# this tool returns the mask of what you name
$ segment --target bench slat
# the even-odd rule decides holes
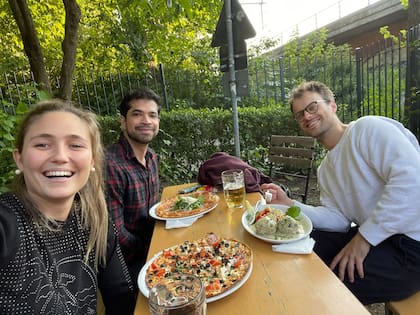
[[[419,315],[420,313],[420,291],[405,300],[397,301],[393,301],[387,302],[385,306],[387,311],[387,314],[398,315]]]

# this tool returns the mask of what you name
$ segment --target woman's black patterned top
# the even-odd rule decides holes
[[[97,296],[98,288],[101,292],[108,314],[132,314],[135,301],[132,284],[119,247],[114,229],[110,226],[108,235],[107,265],[96,272],[94,266],[94,252],[92,251],[86,264],[84,259],[90,230],[83,228],[78,211],[72,211],[68,219],[64,222],[60,222],[59,228],[52,231],[35,225],[26,213],[23,205],[13,193],[6,193],[0,196],[0,314],[58,314],[62,315],[71,314],[96,314]]]

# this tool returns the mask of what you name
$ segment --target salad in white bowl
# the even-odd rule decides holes
[[[307,236],[312,230],[312,224],[309,218],[301,212],[299,207],[295,206],[289,207],[282,205],[271,204],[267,205],[261,205],[254,209],[251,205],[247,204],[247,209],[244,213],[242,219],[242,225],[252,235],[265,241],[272,243],[286,243],[299,240]]]

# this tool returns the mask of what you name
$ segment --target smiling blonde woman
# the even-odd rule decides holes
[[[113,226],[109,221],[103,189],[103,152],[98,124],[94,114],[77,108],[72,103],[54,99],[39,103],[24,119],[17,137],[14,159],[18,168],[12,191],[0,196],[0,275],[0,314],[96,314],[98,288],[102,295],[107,314],[132,314],[135,301],[132,283],[121,253]]]

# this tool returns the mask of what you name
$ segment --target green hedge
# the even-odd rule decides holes
[[[151,143],[151,147],[156,151],[160,159],[160,176],[165,183],[176,184],[195,180],[197,176],[199,165],[215,152],[222,151],[234,154],[233,111],[220,109],[204,109],[198,110],[188,109],[173,111],[161,113],[160,130],[158,137]],[[271,134],[299,135],[299,128],[288,108],[277,105],[261,108],[252,107],[238,108],[238,118],[240,141],[241,157],[250,164],[264,171],[268,171],[268,166],[265,160]],[[104,144],[107,145],[115,141],[119,135],[119,117],[102,117],[101,120]]]
[[[214,152],[222,151],[234,154],[233,116],[232,111],[220,109],[185,109],[161,113],[160,131],[158,137],[151,143],[151,147],[158,153],[160,161],[160,177],[165,184],[177,184],[196,180],[200,164],[211,156]],[[238,108],[238,119],[240,139],[241,157],[251,165],[265,172],[269,171],[266,156],[271,134],[299,135],[299,129],[288,108],[277,105],[272,105],[263,108],[249,107]],[[15,166],[12,156],[14,145],[14,138],[18,117],[1,112],[2,127],[0,129],[0,145],[1,149],[0,162],[0,192],[6,191],[14,175]],[[102,116],[98,118],[101,124],[103,141],[105,146],[117,141],[120,131],[120,118],[116,116]]]

